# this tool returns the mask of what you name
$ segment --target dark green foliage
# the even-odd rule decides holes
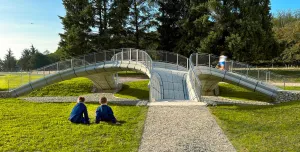
[[[300,11],[298,10],[299,11],[291,12],[290,11],[284,12],[280,12],[278,13],[276,18],[273,19],[274,26],[275,24],[274,30],[276,37],[278,40],[280,48],[282,51],[280,57],[277,58],[277,60],[287,62],[285,63],[290,63],[299,64],[300,56]]]
[[[160,45],[159,49],[164,50],[170,51],[174,51],[175,48],[177,44],[182,36],[182,33],[180,33],[180,29],[179,22],[183,17],[184,13],[184,1],[182,0],[167,0],[165,1],[160,1],[158,2],[159,6],[159,12],[161,13],[159,17],[157,17],[157,19],[160,23],[160,25],[157,29],[160,34]]]
[[[17,64],[19,68],[19,70],[23,71],[27,71],[36,69],[44,66],[57,61],[59,60],[59,57],[54,55],[55,53],[50,54],[46,52],[45,53],[45,54],[40,53],[33,45],[29,48],[31,49],[25,49],[23,50],[21,58],[19,59]]]
[[[66,11],[66,16],[64,17],[60,17],[61,20],[64,27],[65,32],[60,34],[61,38],[61,40],[59,44],[62,51],[67,56],[74,56],[84,54],[89,52],[92,51],[92,47],[90,43],[92,37],[88,34],[91,32],[91,27],[94,23],[93,12],[92,4],[87,0],[63,0],[63,3],[65,7]]]
[[[4,60],[2,62],[2,67],[3,71],[7,71],[12,72],[17,70],[16,64],[17,60],[16,59],[13,55],[13,53],[11,49],[10,48],[7,52],[7,54],[5,56]]]

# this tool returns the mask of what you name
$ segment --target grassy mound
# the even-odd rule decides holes
[[[104,122],[99,124],[83,125],[72,124],[68,120],[69,115],[75,103],[35,103],[27,102],[16,99],[0,99],[0,122],[1,126],[0,143],[0,151],[120,151],[124,152],[128,151],[137,151],[138,149],[144,123],[147,107],[127,106],[111,106],[114,111],[116,117],[119,121],[123,121],[122,125],[118,126],[110,124]],[[88,112],[92,122],[95,120],[95,111],[98,106],[97,104],[87,104]]]
[[[252,90],[248,90],[238,86],[226,83],[219,83],[220,94],[219,96],[232,99],[243,100],[250,100],[261,101],[270,102],[271,100],[271,98],[265,95],[258,92],[253,92]]]
[[[149,90],[148,86],[149,80],[144,80],[146,81],[140,81],[128,82],[123,84],[122,90],[121,90],[117,93],[114,95],[117,97],[131,99],[149,99]]]
[[[218,123],[221,127],[234,146],[238,151],[270,151],[274,152],[279,151],[298,151],[300,148],[300,127],[298,127],[300,123],[300,117],[299,119],[300,111],[300,101],[296,102],[286,103],[274,106],[224,106],[210,107],[211,112],[215,115]]]
[[[91,92],[93,85],[92,81],[87,78],[81,77],[77,78],[72,78],[74,79],[64,81],[50,85],[34,91],[28,94],[28,96],[76,96],[91,93]]]

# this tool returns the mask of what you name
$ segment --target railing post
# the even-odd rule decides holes
[[[94,51],[94,59],[95,67],[97,62],[96,57],[96,53]]]
[[[167,58],[167,54],[168,56],[167,52],[165,52],[166,54],[166,62],[168,61]]]
[[[258,78],[257,78],[259,81],[260,72],[259,74],[259,69],[257,67],[258,73]]]
[[[123,53],[124,53],[122,48],[121,59],[121,64],[123,61]]]
[[[71,64],[71,68],[73,68],[73,59],[70,60]]]
[[[267,83],[268,73],[268,72],[266,72],[266,81]]]
[[[43,74],[45,78],[45,67],[43,67]],[[21,76],[22,78],[22,73]],[[21,83],[22,85],[22,80]]]
[[[247,65],[246,72],[248,78],[248,63]]]
[[[129,61],[131,61],[131,52],[132,52],[130,47],[129,54]]]
[[[114,55],[112,55],[116,58],[115,61],[117,61],[118,60],[116,55],[115,54],[115,49],[113,49],[113,51]]]
[[[178,69],[178,53],[177,56],[177,63],[176,61],[177,67],[177,71]]]
[[[209,54],[209,66],[211,69],[211,54]]]
[[[233,61],[231,61],[231,73],[233,70]]]
[[[196,53],[196,67],[198,67],[198,53]]]
[[[59,70],[59,62],[57,62],[57,73]]]
[[[104,63],[106,60],[106,51],[104,51]]]
[[[10,91],[10,85],[9,81],[10,81],[8,76],[7,80],[8,84],[8,91]]]
[[[84,66],[86,67],[85,54],[84,56],[84,60],[83,58]]]
[[[139,50],[137,48],[136,53],[136,63],[138,63],[138,58]]]
[[[187,70],[189,70],[189,59],[187,57]]]

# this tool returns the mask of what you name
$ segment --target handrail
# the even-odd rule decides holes
[[[285,85],[284,76],[282,75],[274,74],[273,72],[265,70],[259,70],[259,68],[252,66],[248,64],[236,61],[230,60],[229,60],[225,62],[225,70],[230,72],[239,74],[249,78],[254,79],[260,81],[263,85],[279,90],[281,89],[274,85],[275,83],[279,83],[283,85],[283,89]],[[191,54],[190,58],[192,62],[195,66],[208,66],[212,68],[215,68],[218,64],[219,58],[218,56],[206,53],[195,53]]]
[[[15,81],[17,82],[21,82],[21,86],[29,83],[30,83],[40,78],[46,77],[46,76],[55,74],[56,73],[75,68],[85,67],[88,65],[95,65],[101,63],[111,62],[113,58],[116,54],[121,53],[124,58],[121,60],[131,61],[135,61],[141,63],[147,67],[150,73],[151,73],[152,67],[152,60],[150,56],[145,51],[136,49],[128,48],[122,48],[124,49],[102,50],[104,51],[95,52],[76,57],[62,61],[61,61],[48,65],[42,67],[25,73],[20,73],[20,75],[17,74],[14,79],[9,79],[8,82],[8,90],[11,90],[16,88],[20,86],[9,86],[9,82]],[[145,58],[138,58],[139,54],[143,56]],[[127,56],[125,55],[123,54],[127,54]]]

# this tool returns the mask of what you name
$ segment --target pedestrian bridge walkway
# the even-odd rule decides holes
[[[233,70],[222,71],[211,66],[214,62],[209,61],[209,65],[204,65],[200,54],[193,54],[188,58],[175,53],[160,51],[146,51],[128,48],[126,49],[118,49],[102,51],[89,54],[59,62],[43,67],[33,71],[30,74],[42,75],[42,78],[28,83],[17,88],[10,90],[10,94],[14,97],[23,95],[32,91],[54,83],[70,79],[76,77],[86,77],[93,81],[95,87],[96,87],[100,90],[117,90],[120,86],[118,79],[118,72],[123,71],[135,71],[143,73],[149,77],[150,101],[170,101],[174,100],[189,101],[201,101],[201,95],[205,95],[216,91],[217,85],[218,82],[223,81],[246,87],[265,94],[273,98],[280,89],[274,86],[256,79],[248,77],[236,71],[242,70],[237,68]]]

